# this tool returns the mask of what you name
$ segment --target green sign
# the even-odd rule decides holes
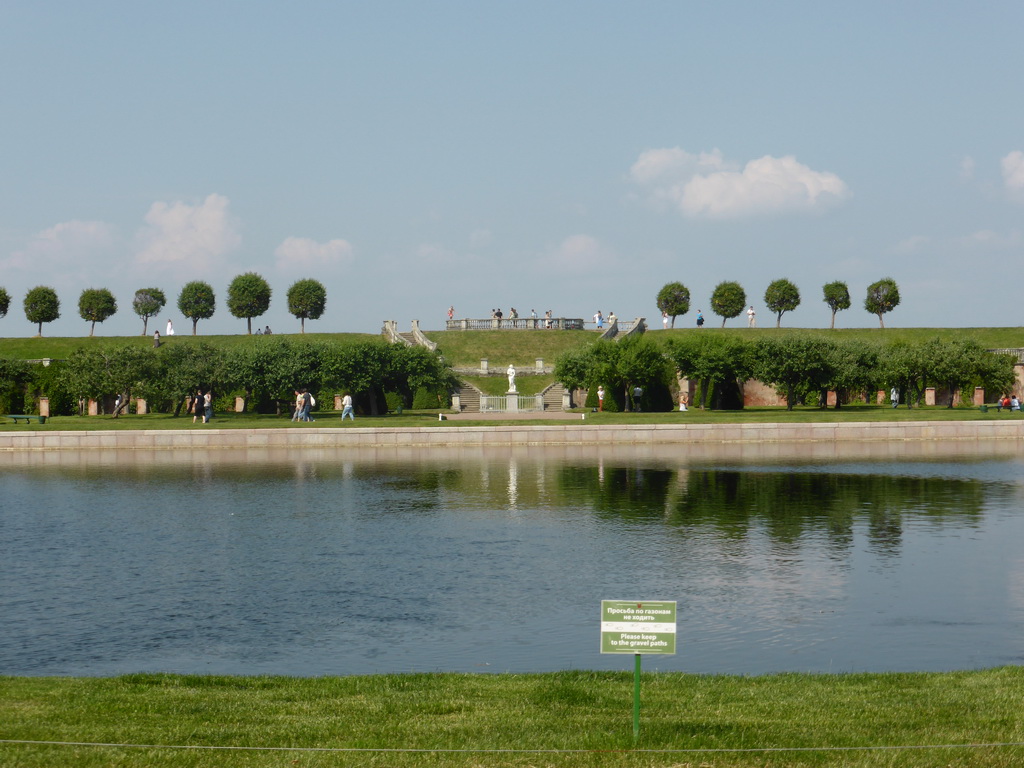
[[[601,653],[650,654],[676,654],[676,601],[637,601],[603,600],[601,604]]]

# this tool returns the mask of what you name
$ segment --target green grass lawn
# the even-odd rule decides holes
[[[287,429],[409,427],[438,427],[456,429],[467,426],[507,425],[509,420],[486,417],[439,422],[437,415],[448,411],[432,409],[374,416],[357,416],[356,420],[341,422],[339,411],[313,412],[313,423],[294,423],[289,416],[228,413],[217,413],[209,424],[193,423],[190,415],[173,416],[167,414],[127,415],[115,419],[109,416],[57,416],[48,418],[45,424],[16,424],[0,417],[0,431],[42,431],[218,429]],[[784,407],[751,407],[735,411],[715,411],[692,408],[687,412],[598,413],[585,408],[576,410],[590,424],[687,424],[883,422],[1018,420],[1024,418],[1021,412],[997,411],[990,407],[987,413],[975,408],[922,407],[893,409],[887,406],[848,405],[838,409],[796,407],[790,412]],[[546,419],[538,413],[535,419],[516,420],[516,424],[563,424],[565,419]]]
[[[187,676],[142,674],[113,678],[0,678],[0,764],[13,767],[188,766],[556,766],[566,768],[685,766],[908,766],[987,766],[1003,768],[1024,764],[1023,668],[1007,667],[990,670],[926,674],[779,675],[751,677],[643,673],[640,737],[634,744],[632,728],[633,673],[576,671],[545,674],[424,674],[307,678]],[[65,743],[53,745],[14,743],[10,740]]]

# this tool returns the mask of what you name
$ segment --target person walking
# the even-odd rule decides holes
[[[746,314],[748,318],[748,328],[756,328],[756,313],[752,304],[748,309]]]
[[[605,391],[603,385],[599,385],[597,393],[598,401],[599,402],[598,409],[599,411],[603,411],[603,403],[605,396]]]
[[[313,399],[312,396],[307,389],[303,389],[301,395],[301,420],[307,422],[312,421],[310,414],[310,410],[313,403]]]
[[[603,326],[604,319],[601,311],[599,310],[593,315],[597,330],[602,330]]]
[[[890,399],[892,404],[892,408],[897,408],[899,403],[899,392],[897,388],[893,386],[890,392]]]
[[[193,413],[193,424],[195,424],[197,419],[202,419],[205,423],[205,419],[203,415],[204,405],[204,397],[201,389],[197,389],[192,401],[191,409]]]
[[[347,417],[354,421],[353,401],[351,396],[347,391],[342,400],[343,410],[341,418],[343,420]]]
[[[679,408],[680,412],[688,411],[688,391],[685,389],[681,389],[679,397]]]
[[[696,326],[700,329],[704,324],[704,318],[700,309],[699,311],[698,309],[696,317]]]

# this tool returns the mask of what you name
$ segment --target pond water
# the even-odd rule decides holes
[[[0,457],[0,675],[103,675],[142,671],[198,673],[324,675],[419,671],[532,671],[629,668],[632,659],[598,653],[601,599],[675,600],[678,604],[678,654],[645,659],[645,669],[754,674],[781,671],[937,670],[974,668],[1024,662],[1024,496],[1015,443],[937,449],[935,445],[812,449],[644,447],[402,451],[206,452],[16,454]]]

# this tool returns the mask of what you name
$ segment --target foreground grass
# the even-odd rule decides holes
[[[632,674],[583,671],[530,675],[413,674],[339,678],[223,677],[140,674],[114,678],[0,678],[0,765],[9,766],[365,766],[727,766],[1017,766],[1024,760],[1024,725],[1018,704],[1024,695],[1024,668],[1007,667],[989,670],[934,674],[777,675],[757,678],[644,673],[641,735],[634,745],[632,730]],[[75,745],[18,744],[11,741],[79,742]]]
[[[340,412],[315,411],[313,423],[295,423],[286,415],[218,413],[209,424],[193,423],[189,415],[174,416],[167,414],[127,415],[115,419],[109,416],[57,416],[48,418],[46,424],[15,424],[0,416],[0,431],[36,432],[113,430],[246,429],[285,429],[419,427],[436,427],[454,429],[470,426],[509,425],[509,420],[498,418],[461,419],[457,421],[438,421],[438,414],[448,411],[426,410],[376,416],[360,416],[354,421],[340,422]],[[861,405],[848,405],[838,409],[821,409],[814,407],[796,407],[790,412],[784,407],[750,407],[736,411],[719,411],[692,409],[688,412],[596,413],[586,408],[575,411],[590,425],[615,424],[732,424],[755,423],[819,423],[957,421],[1000,421],[1024,419],[1022,412],[996,411],[993,406],[985,413],[974,407],[946,408],[942,406],[914,408]],[[565,419],[546,419],[539,413],[535,419],[516,420],[516,424],[565,424]]]

